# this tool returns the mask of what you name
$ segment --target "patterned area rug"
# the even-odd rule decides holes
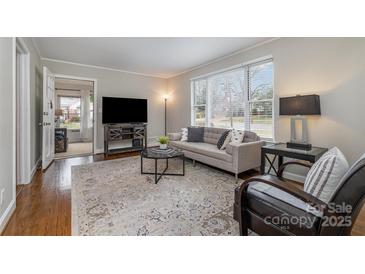
[[[243,181],[236,183],[232,175],[217,170],[198,163],[194,167],[190,161],[186,161],[186,173],[185,177],[177,176],[164,176],[156,186],[153,175],[140,175],[140,157],[136,157],[107,161],[72,167],[72,235],[79,235],[216,235],[239,235],[238,224],[233,218],[234,188]],[[181,159],[171,159],[169,163],[169,172],[176,172],[181,170]],[[146,159],[144,163],[145,171],[152,171],[154,161]],[[162,170],[165,162],[161,160],[158,170]]]

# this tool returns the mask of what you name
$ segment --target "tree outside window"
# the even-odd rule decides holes
[[[261,137],[265,139],[273,139],[273,62],[270,60],[248,65],[242,67],[192,81],[192,93],[193,99],[192,114],[192,124],[198,126],[207,126],[223,128],[232,128],[248,130],[255,132]]]

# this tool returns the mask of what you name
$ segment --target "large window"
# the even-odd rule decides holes
[[[205,126],[243,129],[255,132],[261,137],[265,139],[273,139],[273,62],[270,60],[248,65],[235,69],[200,78],[192,81],[192,124],[198,126]]]

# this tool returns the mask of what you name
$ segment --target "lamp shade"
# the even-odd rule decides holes
[[[320,103],[320,99],[319,95],[307,95],[301,96],[299,95],[297,96],[280,98],[280,112],[279,110],[280,115],[321,115]]]

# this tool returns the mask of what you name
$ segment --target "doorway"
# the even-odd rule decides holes
[[[63,158],[74,157],[85,155],[89,155],[94,153],[94,124],[95,116],[94,111],[95,85],[94,81],[82,79],[56,75],[55,80],[55,96],[54,100],[55,104],[54,114],[55,126],[55,159]]]

